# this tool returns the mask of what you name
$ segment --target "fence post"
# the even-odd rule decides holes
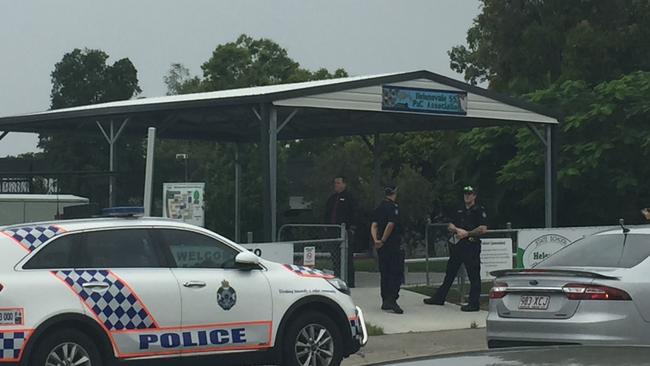
[[[340,271],[341,275],[341,279],[346,282],[348,281],[347,261],[348,259],[347,254],[349,249],[348,242],[348,237],[345,222],[340,227],[341,232],[340,237],[341,241],[340,248],[340,264],[341,266]]]
[[[429,225],[431,224],[429,220],[427,220],[427,222],[425,226],[425,264],[426,282],[426,286],[430,286],[429,262]]]

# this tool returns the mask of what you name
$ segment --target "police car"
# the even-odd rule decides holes
[[[0,228],[0,362],[42,366],[102,365],[150,359],[155,365],[167,361],[194,365],[205,361],[215,364],[339,365],[342,359],[359,350],[368,340],[361,309],[355,306],[343,281],[320,271],[291,264],[280,264],[264,260],[229,240],[205,229],[169,220],[153,218],[103,218],[16,225]]]

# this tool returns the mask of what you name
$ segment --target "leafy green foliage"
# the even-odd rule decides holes
[[[51,108],[56,109],[128,99],[141,92],[138,84],[137,71],[129,59],[121,59],[110,65],[107,62],[110,56],[101,50],[77,49],[64,55],[61,61],[56,64],[52,76]],[[86,136],[64,132],[53,134],[40,134],[39,145],[43,150],[43,156],[49,163],[53,171],[108,171],[108,145],[98,129],[95,134]],[[117,187],[122,188],[117,193],[123,204],[142,196],[141,176],[132,174],[135,171],[143,171],[143,147],[140,139],[121,137],[116,146],[117,160],[123,163],[117,168],[123,174],[118,177]],[[104,175],[86,175],[68,175],[58,179],[58,191],[78,194],[89,197],[103,206],[108,205],[108,177]],[[122,121],[116,121],[116,126]]]
[[[540,0],[483,0],[482,12],[475,20],[467,35],[468,46],[455,46],[449,53],[452,69],[465,74],[465,79],[473,83],[488,81],[492,89],[518,94],[546,88],[558,80],[582,80],[592,85],[605,80],[614,79],[636,70],[648,70],[650,66],[650,48],[645,46],[650,35],[650,3],[641,0],[621,1],[586,0],[582,1]]]
[[[641,162],[647,157],[647,135],[649,131],[643,115],[648,111],[648,75],[645,71],[650,70],[650,47],[647,40],[650,35],[650,3],[643,1],[483,0],[483,8],[467,35],[468,46],[456,46],[449,52],[452,69],[463,73],[471,83],[488,82],[490,88],[513,95],[518,95],[560,111],[564,116],[556,142],[560,144],[558,167],[559,200],[558,219],[560,225],[581,225],[610,224],[624,216],[629,223],[641,220],[638,209],[647,205],[648,193],[643,183],[650,173]],[[512,221],[515,226],[536,226],[543,223],[544,146],[531,130],[503,127],[473,130],[459,139],[466,161],[475,161],[474,167],[484,198],[486,194],[494,199],[490,204],[497,222]]]

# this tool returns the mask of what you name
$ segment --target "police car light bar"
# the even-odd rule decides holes
[[[144,207],[114,207],[110,208],[106,208],[102,209],[101,216],[108,217],[140,217],[144,216]]]

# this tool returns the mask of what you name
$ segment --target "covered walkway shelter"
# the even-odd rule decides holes
[[[159,138],[180,139],[195,139],[237,143],[258,142],[262,147],[264,194],[263,208],[265,241],[270,241],[276,238],[276,198],[277,148],[278,140],[286,140],[360,135],[377,137],[386,133],[475,128],[506,125],[519,126],[531,129],[545,145],[545,224],[550,227],[554,224],[555,148],[553,142],[558,119],[554,114],[536,105],[511,98],[427,71],[412,72],[342,78],[336,79],[131,100],[84,106],[0,118],[0,130],[2,139],[10,132],[26,132],[43,133],[67,131],[71,133],[102,133],[110,147],[110,168],[113,172],[114,151],[113,145],[122,134],[146,136],[148,127],[156,127]],[[374,143],[376,182],[378,186],[378,158],[380,144]],[[110,202],[114,202],[111,183]],[[237,207],[234,220],[239,223]]]

